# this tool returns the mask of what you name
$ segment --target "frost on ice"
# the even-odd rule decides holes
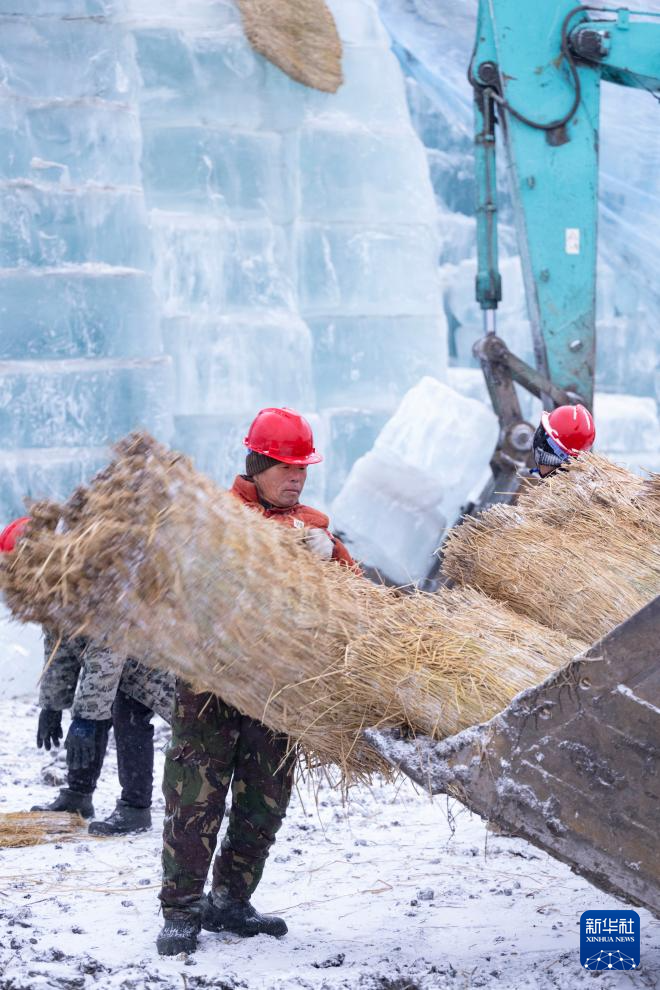
[[[454,524],[464,503],[470,495],[476,498],[487,479],[488,465],[499,431],[498,422],[491,408],[474,399],[466,397],[433,378],[427,377],[407,393],[394,415],[382,429],[372,450],[356,461],[342,490],[332,505],[332,516],[335,525],[342,533],[355,557],[375,567],[392,581],[405,585],[424,578],[431,568],[434,552],[442,541],[446,528]]]

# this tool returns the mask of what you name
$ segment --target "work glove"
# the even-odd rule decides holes
[[[39,715],[37,733],[37,747],[50,751],[51,745],[55,746],[59,746],[62,736],[62,712],[59,710],[55,710],[47,708],[41,708]]]
[[[74,717],[71,722],[65,742],[67,753],[67,765],[69,769],[74,770],[88,769],[94,763],[96,752],[96,720]]]
[[[334,541],[325,530],[318,528],[309,528],[305,535],[305,541],[306,545],[311,551],[322,559],[327,560],[331,559],[334,551]]]

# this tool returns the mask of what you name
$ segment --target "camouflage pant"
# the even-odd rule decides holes
[[[194,904],[201,897],[224,814],[226,797],[231,782],[232,802],[227,831],[213,866],[213,889],[227,891],[233,896],[249,898],[260,881],[268,854],[285,815],[292,787],[294,755],[290,754],[282,765],[288,746],[287,737],[273,733],[262,724],[243,715],[213,694],[196,694],[184,683],[177,681],[171,746],[167,750],[163,787],[166,804],[163,852],[163,884],[160,896],[164,908],[184,908]]]

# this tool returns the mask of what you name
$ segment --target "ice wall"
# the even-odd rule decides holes
[[[244,37],[237,8],[230,0],[36,0],[0,0],[0,174],[3,208],[0,230],[0,468],[0,508],[5,517],[19,510],[22,495],[63,494],[106,457],[106,443],[141,425],[193,454],[201,468],[226,483],[241,465],[245,427],[261,405],[288,404],[309,413],[329,457],[311,476],[310,499],[322,504],[336,493],[355,458],[366,450],[407,389],[425,374],[445,375],[446,327],[436,262],[438,247],[434,201],[424,149],[411,124],[403,77],[373,0],[331,0],[344,47],[345,83],[337,95],[320,94],[295,83],[252,51]]]
[[[131,428],[144,426],[193,454],[201,468],[226,483],[241,465],[242,439],[254,410],[269,403],[296,405],[310,415],[327,462],[310,473],[309,501],[330,504],[357,459],[367,452],[407,391],[428,374],[445,381],[448,352],[450,383],[468,398],[484,396],[470,350],[482,323],[473,297],[474,247],[471,95],[464,75],[474,33],[475,0],[380,0],[380,15],[375,0],[330,0],[344,46],[345,84],[336,95],[321,94],[294,83],[251,50],[244,37],[236,5],[226,0],[0,0],[0,427],[0,520],[20,510],[22,495],[65,494],[106,457],[106,444]],[[648,95],[605,87],[602,125],[599,390],[627,394],[600,406],[612,450],[644,440],[636,462],[660,455],[647,400],[653,400],[660,308],[654,270],[659,185],[656,110]],[[501,243],[505,293],[499,326],[514,352],[532,358],[517,251],[503,182]],[[633,429],[642,414],[646,429]]]
[[[246,426],[260,405],[287,404],[312,414],[318,445],[329,453],[324,465],[311,471],[307,497],[321,503],[335,494],[355,457],[367,449],[405,391],[427,372],[444,375],[446,342],[436,263],[437,247],[433,199],[424,150],[411,126],[402,74],[371,0],[334,0],[331,5],[344,46],[344,84],[336,95],[319,94],[292,81],[252,51],[243,34],[238,11],[232,2],[169,4],[166,15],[160,4],[130,0],[131,22],[143,85],[140,108],[144,145],[142,177],[154,237],[156,290],[163,305],[165,346],[174,359],[176,371],[175,418],[177,443],[194,454],[202,467],[225,484],[240,467]]]
[[[1,0],[0,13],[0,504],[4,520],[21,510],[23,496],[63,495],[104,460],[106,444],[136,426],[144,426],[165,440],[171,437],[171,361],[163,352],[158,309],[151,278],[152,252],[140,172],[142,143],[137,101],[140,82],[130,33],[107,16],[111,5],[93,1],[32,0],[31,4]]]

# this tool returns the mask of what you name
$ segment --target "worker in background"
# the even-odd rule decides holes
[[[540,477],[547,477],[563,467],[572,458],[591,449],[595,440],[595,424],[591,414],[582,404],[560,406],[550,413],[543,412],[541,422],[534,435],[532,446],[533,454],[537,467],[530,473],[538,473]]]
[[[51,744],[57,745],[62,735],[62,709],[70,708],[72,717],[65,743],[67,758],[67,785],[51,803],[33,806],[32,810],[64,811],[94,818],[92,799],[104,760],[110,727],[114,731],[121,796],[108,819],[90,822],[89,834],[111,836],[143,831],[151,827],[154,751],[152,718],[155,712],[171,723],[174,694],[174,677],[171,673],[146,667],[133,659],[126,659],[81,637],[57,641],[48,632],[45,637],[46,666],[40,684],[37,745],[50,749]]]
[[[295,756],[288,738],[247,717],[212,693],[196,694],[188,685],[177,679],[172,741],[167,752],[163,785],[166,803],[163,855],[163,885],[160,895],[165,923],[157,939],[157,949],[162,956],[194,951],[200,928],[215,932],[226,931],[243,936],[266,934],[280,938],[288,931],[284,919],[259,914],[249,902],[263,873],[268,854],[284,818],[291,793]],[[309,467],[323,459],[314,449],[312,430],[303,417],[289,409],[271,408],[262,410],[253,421],[245,441],[248,451],[244,473],[235,479],[231,493],[245,505],[279,525],[307,529],[307,547],[320,558],[356,567],[343,544],[329,533],[327,515],[299,503]],[[211,892],[203,898],[204,886],[216,846],[230,784],[232,801],[227,831],[219,854],[214,857]],[[255,644],[254,663],[259,663],[259,647]]]
[[[131,659],[125,660],[81,637],[58,640],[46,631],[44,640],[46,665],[40,682],[40,709],[37,732],[37,746],[48,751],[62,740],[62,710],[71,707],[72,717],[65,743],[67,758],[67,785],[51,803],[33,806],[32,811],[44,810],[79,814],[86,819],[94,816],[92,797],[97,784],[105,756],[110,728],[114,729],[121,796],[110,816],[105,821],[91,821],[89,834],[111,836],[146,830],[151,826],[154,752],[152,718],[155,711],[170,723],[174,696],[174,677],[168,672],[149,669]],[[30,517],[24,517],[14,521],[0,533],[0,552],[11,553]]]

